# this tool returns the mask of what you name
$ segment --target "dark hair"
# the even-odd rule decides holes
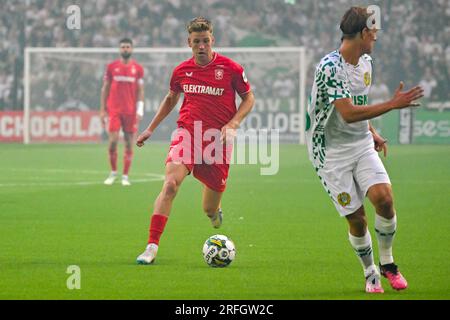
[[[132,46],[133,44],[132,40],[129,38],[122,38],[119,43],[119,44],[126,43],[130,44]]]
[[[189,34],[193,32],[197,32],[210,31],[211,35],[213,32],[213,27],[212,22],[205,18],[200,16],[195,18],[191,20],[187,26],[187,30]]]
[[[363,31],[367,27],[367,23],[368,19],[371,15],[367,12],[367,8],[363,7],[352,7],[348,10],[347,10],[341,20],[340,27],[343,34],[341,39],[352,39],[359,33]]]

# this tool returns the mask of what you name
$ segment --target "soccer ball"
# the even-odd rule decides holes
[[[235,258],[236,250],[233,241],[226,236],[222,235],[213,235],[206,240],[203,246],[203,256],[205,261],[209,266],[214,267],[225,267],[229,265]]]

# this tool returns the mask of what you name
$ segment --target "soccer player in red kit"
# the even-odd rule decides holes
[[[108,115],[109,153],[109,157],[111,168],[111,173],[103,183],[107,185],[112,185],[117,177],[117,147],[119,139],[119,132],[122,127],[124,134],[125,148],[124,152],[123,163],[122,185],[126,186],[130,185],[128,174],[131,165],[133,154],[133,143],[138,124],[144,113],[144,91],[143,80],[144,72],[143,67],[131,58],[133,48],[132,39],[125,38],[120,41],[120,52],[121,58],[112,62],[108,65],[104,76],[101,94],[101,101],[100,116],[105,129]]]
[[[232,60],[213,51],[212,46],[214,42],[212,23],[203,17],[197,17],[188,24],[188,43],[192,50],[193,57],[183,62],[174,69],[170,83],[170,90],[162,102],[157,113],[146,130],[139,135],[136,143],[140,148],[161,122],[175,107],[182,92],[184,97],[177,123],[178,128],[172,139],[169,153],[166,159],[165,179],[162,189],[155,202],[151,219],[148,244],[145,251],[136,259],[139,264],[149,264],[153,262],[157,254],[159,242],[169,216],[173,201],[179,188],[186,176],[192,173],[203,185],[203,209],[214,227],[219,228],[222,222],[221,199],[225,189],[229,168],[229,145],[230,131],[236,130],[244,118],[252,110],[254,103],[254,97],[242,67]],[[201,157],[207,146],[203,139],[197,144],[199,137],[195,135],[196,128],[200,125],[202,132],[215,129],[218,134],[215,138],[223,152],[218,161],[211,162],[204,159],[200,162],[196,161],[197,157]],[[185,144],[180,153],[186,152],[181,161],[176,160],[178,146]],[[242,98],[240,105],[236,109],[235,98],[236,93]],[[194,143],[185,137],[194,136]]]

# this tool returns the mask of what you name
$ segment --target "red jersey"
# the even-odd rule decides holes
[[[250,85],[245,75],[243,67],[227,57],[214,53],[213,58],[209,64],[202,66],[196,64],[194,57],[183,62],[174,69],[170,83],[170,90],[177,93],[184,92],[184,99],[180,111],[179,118],[177,122],[179,126],[186,126],[192,128],[194,121],[202,121],[204,129],[213,128],[220,129],[231,120],[237,111],[235,101],[235,96],[236,92],[241,95],[247,93],[251,90]]]
[[[104,76],[104,80],[108,80],[111,84],[109,95],[107,101],[107,110],[109,114],[136,114],[136,107],[138,87],[139,83],[143,83],[144,70],[142,66],[132,59],[125,65],[119,58],[108,65]]]

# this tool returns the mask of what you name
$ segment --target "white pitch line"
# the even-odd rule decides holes
[[[0,182],[0,187],[28,187],[43,186],[41,187],[50,186],[78,186],[99,185],[103,185],[103,181],[75,181],[73,182],[51,182],[43,183],[45,182],[37,183],[9,183],[1,184]],[[132,184],[137,183],[142,183],[156,181],[162,181],[162,179],[134,179],[130,181]]]
[[[0,183],[0,187],[32,187],[39,186],[43,187],[50,186],[79,186],[98,185],[102,185],[104,181],[98,180],[94,181],[74,181],[60,182],[56,181],[42,182],[20,182],[4,183]],[[91,174],[105,174],[105,171],[91,170],[79,170],[57,169],[49,169],[27,168],[0,168],[0,170],[14,171],[19,172],[33,172],[56,173]],[[149,178],[141,178],[131,179],[131,183],[142,183],[156,181],[160,181],[164,180],[164,175],[153,173],[134,173],[133,176],[143,176]],[[32,180],[36,180],[40,177],[32,176]],[[49,177],[42,177],[42,180],[49,180]]]
[[[51,169],[29,168],[0,168],[0,170],[7,171],[29,172],[37,172],[58,173],[76,173],[97,174],[103,174],[107,175],[109,172],[105,170],[80,170],[58,169]],[[133,175],[140,175],[156,177],[164,177],[164,175],[153,173],[133,173]]]

